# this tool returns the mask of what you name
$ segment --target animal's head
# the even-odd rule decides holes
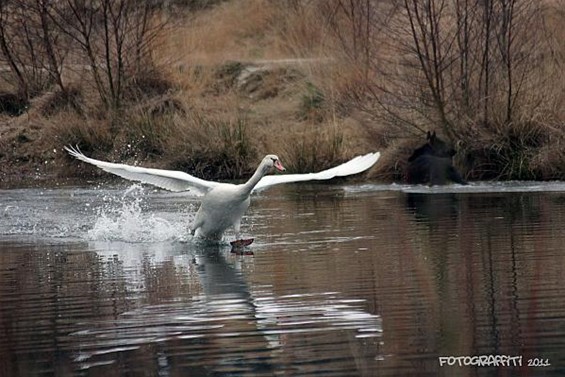
[[[431,134],[428,130],[426,138],[427,144],[431,147],[430,154],[437,157],[453,157],[456,153],[455,149],[437,136],[434,130]]]
[[[413,161],[419,157],[424,155],[429,156],[439,157],[446,158],[444,157],[450,158],[454,156],[456,152],[454,148],[444,141],[437,137],[435,131],[431,132],[428,131],[426,137],[426,143],[420,147],[415,150],[408,160],[409,162]]]
[[[274,168],[280,171],[284,171],[286,170],[283,165],[282,165],[278,156],[274,155],[268,155],[263,158],[263,159],[261,164],[266,172],[270,171],[273,167]]]

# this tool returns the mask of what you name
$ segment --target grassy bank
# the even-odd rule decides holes
[[[565,121],[565,80],[563,76],[565,15],[561,2],[512,3],[513,8],[473,7],[462,9],[440,2],[431,7],[382,2],[234,0],[219,2],[176,2],[168,8],[145,9],[145,29],[124,33],[122,45],[119,39],[93,41],[92,46],[108,44],[108,49],[93,50],[101,55],[89,59],[89,54],[57,55],[43,61],[43,70],[29,70],[31,60],[21,66],[22,78],[11,69],[3,70],[0,122],[0,175],[4,186],[28,181],[100,174],[63,154],[62,145],[78,145],[86,154],[102,159],[186,171],[208,179],[236,179],[248,176],[265,153],[277,153],[291,171],[301,172],[322,169],[367,151],[382,150],[383,158],[368,176],[376,180],[402,181],[406,159],[413,147],[423,142],[424,131],[435,129],[459,149],[455,163],[468,179],[565,179],[564,125]],[[61,29],[52,24],[51,34],[37,40],[79,43]],[[10,45],[22,63],[30,58],[24,46]],[[140,8],[132,8],[127,15],[137,21]],[[37,49],[49,57],[49,49],[42,44]],[[37,9],[37,23],[43,19]]]

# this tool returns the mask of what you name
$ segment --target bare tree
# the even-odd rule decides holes
[[[100,0],[92,2],[86,2],[82,0],[66,0],[54,5],[50,13],[50,17],[59,30],[75,42],[79,48],[92,76],[97,91],[103,103],[112,110],[117,110],[121,107],[124,96],[124,88],[128,81],[142,74],[142,70],[152,66],[150,51],[151,44],[167,22],[154,18],[155,12],[158,8],[150,2],[139,2],[132,0]]]
[[[49,16],[51,9],[51,2],[46,0],[35,0],[32,4],[33,9],[37,15],[40,33],[40,39],[43,46],[43,50],[47,60],[47,64],[46,68],[53,82],[55,82],[63,93],[67,94],[67,89],[62,77],[63,71],[63,65],[64,59],[70,46],[66,43],[59,43],[64,39],[62,33],[57,33],[54,27]]]
[[[0,48],[2,60],[9,68],[21,96],[28,98],[40,93],[54,83],[64,92],[66,88],[63,82],[62,75],[63,60],[69,47],[62,39],[60,34],[54,28],[48,16],[51,2],[44,0],[2,0],[0,4]]]
[[[27,82],[24,76],[23,68],[20,65],[16,55],[16,50],[12,36],[13,23],[10,16],[12,12],[13,6],[10,1],[1,0],[0,3],[0,49],[2,53],[2,61],[9,66],[10,71],[15,79],[18,93],[26,99],[28,96],[28,87]]]
[[[374,8],[375,4],[370,0],[356,1],[336,0],[321,3],[323,13],[327,15],[327,20],[330,30],[340,42],[340,46],[343,51],[352,61],[361,62],[366,71],[370,65],[373,53],[371,43],[375,25],[374,18],[376,13]]]
[[[535,67],[535,50],[532,43],[536,34],[531,31],[531,25],[539,14],[537,6],[529,2],[482,0],[404,0],[401,9],[387,26],[386,32],[391,42],[392,57],[382,69],[377,68],[370,76],[381,78],[369,82],[366,92],[375,103],[399,124],[410,125],[420,129],[440,126],[447,136],[454,139],[467,132],[467,125],[480,124],[489,128],[493,121],[509,124],[513,121],[517,104],[528,76]]]
[[[431,108],[435,110],[439,116],[440,124],[446,134],[450,135],[450,123],[447,113],[445,78],[445,73],[454,62],[449,53],[455,41],[454,37],[444,31],[445,15],[447,6],[445,1],[427,1],[405,0],[404,4],[410,29],[415,55],[418,61],[420,71],[425,78],[426,89],[430,96]]]

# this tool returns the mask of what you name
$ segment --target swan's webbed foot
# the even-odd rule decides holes
[[[254,255],[252,251],[248,250],[245,250],[245,247],[250,245],[253,241],[254,239],[250,238],[252,239],[238,239],[230,242],[231,247],[232,245],[231,253],[233,253],[237,255]]]

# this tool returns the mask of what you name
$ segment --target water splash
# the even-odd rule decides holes
[[[191,204],[186,209],[169,213],[149,210],[148,195],[142,185],[136,184],[127,189],[121,196],[111,195],[104,196],[103,200],[104,204],[96,209],[96,217],[93,227],[86,233],[86,238],[91,241],[102,241],[143,242],[186,241],[190,238],[189,228],[194,216],[194,210]],[[168,214],[169,219],[165,218]]]
[[[189,229],[193,220],[197,202],[195,198],[185,193],[172,194],[134,184],[126,189],[98,186],[93,188],[31,189],[7,190],[0,192],[0,237],[27,237],[34,240],[52,240],[76,242],[77,240],[96,241],[117,241],[135,243],[143,242],[186,241],[190,240]]]

